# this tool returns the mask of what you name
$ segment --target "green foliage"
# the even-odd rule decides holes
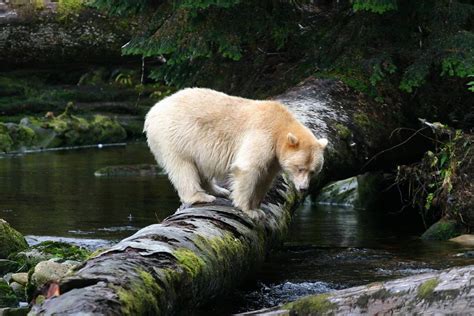
[[[298,19],[299,13],[295,6],[285,1],[272,1],[208,0],[192,1],[188,0],[174,1],[163,1],[155,4],[150,1],[118,1],[96,0],[93,5],[110,13],[119,14],[141,14],[143,19],[149,21],[145,26],[142,32],[132,39],[123,49],[124,54],[145,56],[143,57],[162,56],[167,60],[165,64],[152,71],[150,78],[164,81],[171,84],[181,86],[196,74],[210,58],[215,62],[226,61],[240,61],[246,54],[253,55],[267,49],[278,51],[284,49],[291,37],[299,33]]]
[[[472,92],[474,92],[474,81],[471,81],[466,84],[469,86],[468,90]],[[474,77],[474,75],[470,75],[469,77]]]
[[[57,10],[58,16],[62,19],[66,18],[70,15],[78,12],[84,6],[85,2],[84,0],[60,0],[58,1]]]
[[[388,11],[395,10],[397,9],[397,1],[395,0],[353,0],[353,5],[354,11],[369,11],[375,13],[382,14]]]
[[[408,67],[405,71],[399,85],[399,88],[404,91],[409,93],[413,92],[414,88],[422,86],[425,82],[428,75],[430,71],[429,64],[424,60],[419,60],[418,63],[413,64]]]
[[[180,87],[195,84],[201,74],[209,76],[210,72],[203,69],[212,68],[213,81],[224,80],[222,75],[227,69],[219,65],[252,63],[256,64],[273,56],[285,57],[287,61],[295,56],[306,63],[308,69],[317,69],[322,75],[341,79],[354,88],[370,95],[380,101],[397,93],[396,88],[406,93],[413,93],[433,80],[433,76],[447,78],[446,80],[461,79],[474,74],[474,35],[473,31],[474,5],[465,0],[413,1],[391,0],[355,0],[338,2],[338,6],[330,8],[304,0],[298,1],[281,0],[277,1],[207,0],[193,1],[189,0],[169,1],[93,0],[93,5],[112,14],[138,15],[141,20],[146,21],[141,30],[123,49],[124,54],[161,58],[163,64],[150,70],[150,78]]]
[[[453,189],[455,182],[459,180],[459,174],[462,174],[464,169],[471,162],[470,158],[471,142],[461,130],[452,130],[448,127],[437,122],[435,123],[430,123],[435,133],[435,141],[437,145],[435,150],[426,152],[421,162],[410,166],[403,166],[399,168],[397,178],[397,183],[406,183],[409,188],[408,194],[411,205],[419,210],[426,227],[434,220],[444,217],[449,217],[453,218],[459,215],[454,196],[457,193]]]

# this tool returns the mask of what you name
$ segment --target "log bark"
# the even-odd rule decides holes
[[[266,315],[397,315],[474,315],[474,265],[464,267],[454,268],[431,273],[416,275],[390,281],[373,283],[368,285],[355,287],[324,294],[309,296],[283,306],[239,314],[243,316]]]
[[[181,209],[161,223],[149,226],[104,252],[86,261],[60,284],[60,296],[45,300],[42,304],[34,306],[32,311],[36,314],[61,314],[88,313],[114,315],[129,314],[147,314],[162,315],[186,311],[232,289],[248,276],[257,271],[267,252],[285,237],[291,218],[291,212],[302,199],[281,176],[266,197],[261,209],[261,216],[255,220],[232,206],[229,200],[219,199],[214,204],[198,205]],[[319,137],[326,137],[331,141],[325,157],[326,166],[318,181],[322,182],[336,175],[340,177],[359,169],[371,152],[385,148],[388,144],[387,139],[393,128],[399,124],[400,114],[383,112],[383,105],[371,103],[361,95],[356,94],[340,82],[311,78],[276,98],[281,100]],[[385,127],[378,124],[380,120],[385,120]]]

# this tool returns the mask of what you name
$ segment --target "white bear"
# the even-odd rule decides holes
[[[244,211],[257,209],[277,174],[282,170],[287,173],[297,189],[301,191],[307,190],[312,176],[320,172],[323,165],[324,149],[328,143],[327,139],[318,139],[289,112],[284,105],[276,101],[252,100],[228,95],[213,90],[200,88],[186,88],[164,99],[152,107],[146,116],[144,127],[147,137],[148,144],[158,163],[166,171],[182,202],[188,204],[203,202],[213,202],[216,196],[230,196],[234,205]],[[215,180],[230,180],[230,191],[217,185]]]

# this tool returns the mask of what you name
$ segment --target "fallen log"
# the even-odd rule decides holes
[[[368,285],[355,287],[324,294],[305,297],[296,301],[278,307],[265,309],[239,314],[240,316],[275,315],[378,315],[474,315],[474,265],[470,266],[461,267],[407,277],[390,281],[373,283]]]
[[[291,218],[291,212],[302,198],[281,176],[263,201],[261,217],[255,220],[231,206],[230,201],[221,199],[212,204],[194,205],[180,210],[159,224],[148,226],[104,252],[86,261],[71,275],[62,280],[60,287],[60,296],[48,299],[31,309],[34,314],[61,314],[84,313],[115,315],[124,314],[147,314],[160,315],[186,311],[232,289],[248,276],[256,272],[269,250],[280,242],[286,234]],[[329,138],[330,144],[325,156],[326,166],[320,181],[354,172],[361,167],[370,153],[387,147],[388,136],[399,123],[400,114],[385,111],[381,105],[371,103],[339,82],[311,78],[279,97],[318,137]],[[371,124],[372,120],[385,120],[385,125]]]

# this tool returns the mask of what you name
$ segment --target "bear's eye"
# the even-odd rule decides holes
[[[302,167],[298,167],[298,172],[300,172],[301,173],[306,171],[306,168]]]

